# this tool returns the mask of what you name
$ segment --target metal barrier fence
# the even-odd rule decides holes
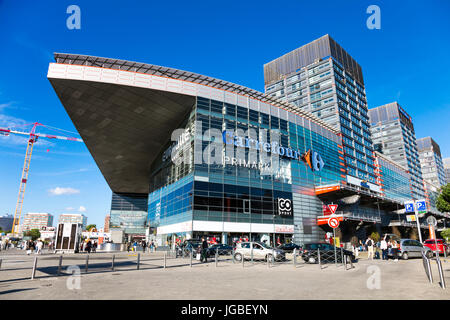
[[[104,253],[57,254],[37,255],[32,258],[31,273],[31,279],[41,277],[43,273],[49,276],[69,275],[68,266],[78,266],[81,273],[88,274],[103,272],[117,272],[137,270],[164,269],[189,266],[191,268],[207,263],[213,264],[215,268],[219,268],[233,265],[237,266],[241,265],[244,268],[261,265],[265,265],[270,268],[286,265],[290,265],[296,268],[301,267],[308,263],[318,263],[320,267],[331,262],[344,264],[347,271],[347,259],[342,253],[336,256],[332,253],[318,250],[317,260],[311,261],[305,261],[301,251],[295,250],[291,253],[279,254],[276,249],[265,250],[264,254],[251,249],[247,252],[224,252],[208,250],[201,253],[199,258],[196,251],[192,251],[187,254],[178,250],[169,250],[161,252],[135,253],[130,252]],[[5,270],[5,260],[2,256],[0,260],[0,271]]]

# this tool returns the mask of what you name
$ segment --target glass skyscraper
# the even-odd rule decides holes
[[[351,184],[369,183],[371,187],[375,187],[376,181],[372,140],[369,125],[368,108],[361,66],[335,41],[328,34],[318,39],[286,54],[264,65],[265,88],[266,94],[294,104],[301,110],[309,112],[326,122],[342,134],[344,159],[346,166],[346,174],[351,177],[347,182]]]
[[[412,119],[406,112],[397,102],[386,104],[369,110],[369,115],[371,123],[371,131],[374,144],[374,148],[385,156],[396,162],[407,169],[410,176],[411,197],[415,199],[420,199],[425,197],[422,175],[414,128]]]
[[[443,187],[446,183],[446,178],[439,145],[430,137],[426,137],[417,139],[417,146],[419,154],[419,158],[423,177],[424,180],[434,185],[438,188]]]

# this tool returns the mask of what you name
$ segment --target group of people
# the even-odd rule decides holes
[[[26,251],[28,256],[29,255],[32,253],[41,254],[44,246],[44,244],[40,239],[36,241],[30,240],[26,241],[24,248]]]
[[[89,255],[91,252],[95,253],[98,246],[98,244],[96,241],[86,240],[88,241],[83,241],[80,246],[80,251],[83,252],[87,252]]]
[[[388,239],[385,235],[381,241],[376,242],[369,236],[365,242],[359,239],[357,243],[353,242],[352,244],[353,252],[357,259],[359,255],[359,251],[367,251],[368,255],[368,259],[372,260],[376,257],[379,258],[377,248],[381,250],[382,254],[382,260],[389,260],[389,256],[392,254],[394,261],[398,261],[398,256],[399,246],[398,242],[394,239]]]
[[[153,240],[151,241],[146,242],[145,240],[139,241],[139,242],[135,240],[136,241],[131,242],[127,242],[127,252],[133,251],[131,252],[137,252],[138,249],[136,248],[141,247],[143,252],[153,252],[156,250],[157,246],[155,242]]]

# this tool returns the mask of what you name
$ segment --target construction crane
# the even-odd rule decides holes
[[[34,144],[38,141],[39,138],[58,139],[63,140],[83,142],[83,140],[78,138],[69,137],[46,134],[40,133],[36,133],[36,128],[39,126],[61,130],[56,128],[55,128],[41,124],[41,123],[36,122],[31,124],[32,128],[30,132],[26,132],[13,130],[6,128],[0,128],[0,134],[8,136],[11,134],[24,135],[29,137],[28,141],[22,173],[19,190],[14,217],[12,228],[11,232],[16,236],[16,225],[18,230],[18,228],[20,221],[22,210],[25,193],[26,185],[27,184],[31,158]]]

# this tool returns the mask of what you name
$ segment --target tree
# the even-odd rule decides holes
[[[24,235],[26,236],[30,236],[33,241],[34,241],[40,237],[41,235],[39,229],[32,229],[30,230],[25,232]]]
[[[86,230],[90,232],[92,229],[96,229],[96,224],[91,224],[87,226],[86,229]]]
[[[450,212],[450,183],[443,187],[442,186],[441,192],[438,197],[436,202],[436,206],[439,211],[442,212]]]
[[[445,229],[440,232],[442,237],[446,239],[448,242],[448,240],[450,237],[450,228],[447,228]]]

